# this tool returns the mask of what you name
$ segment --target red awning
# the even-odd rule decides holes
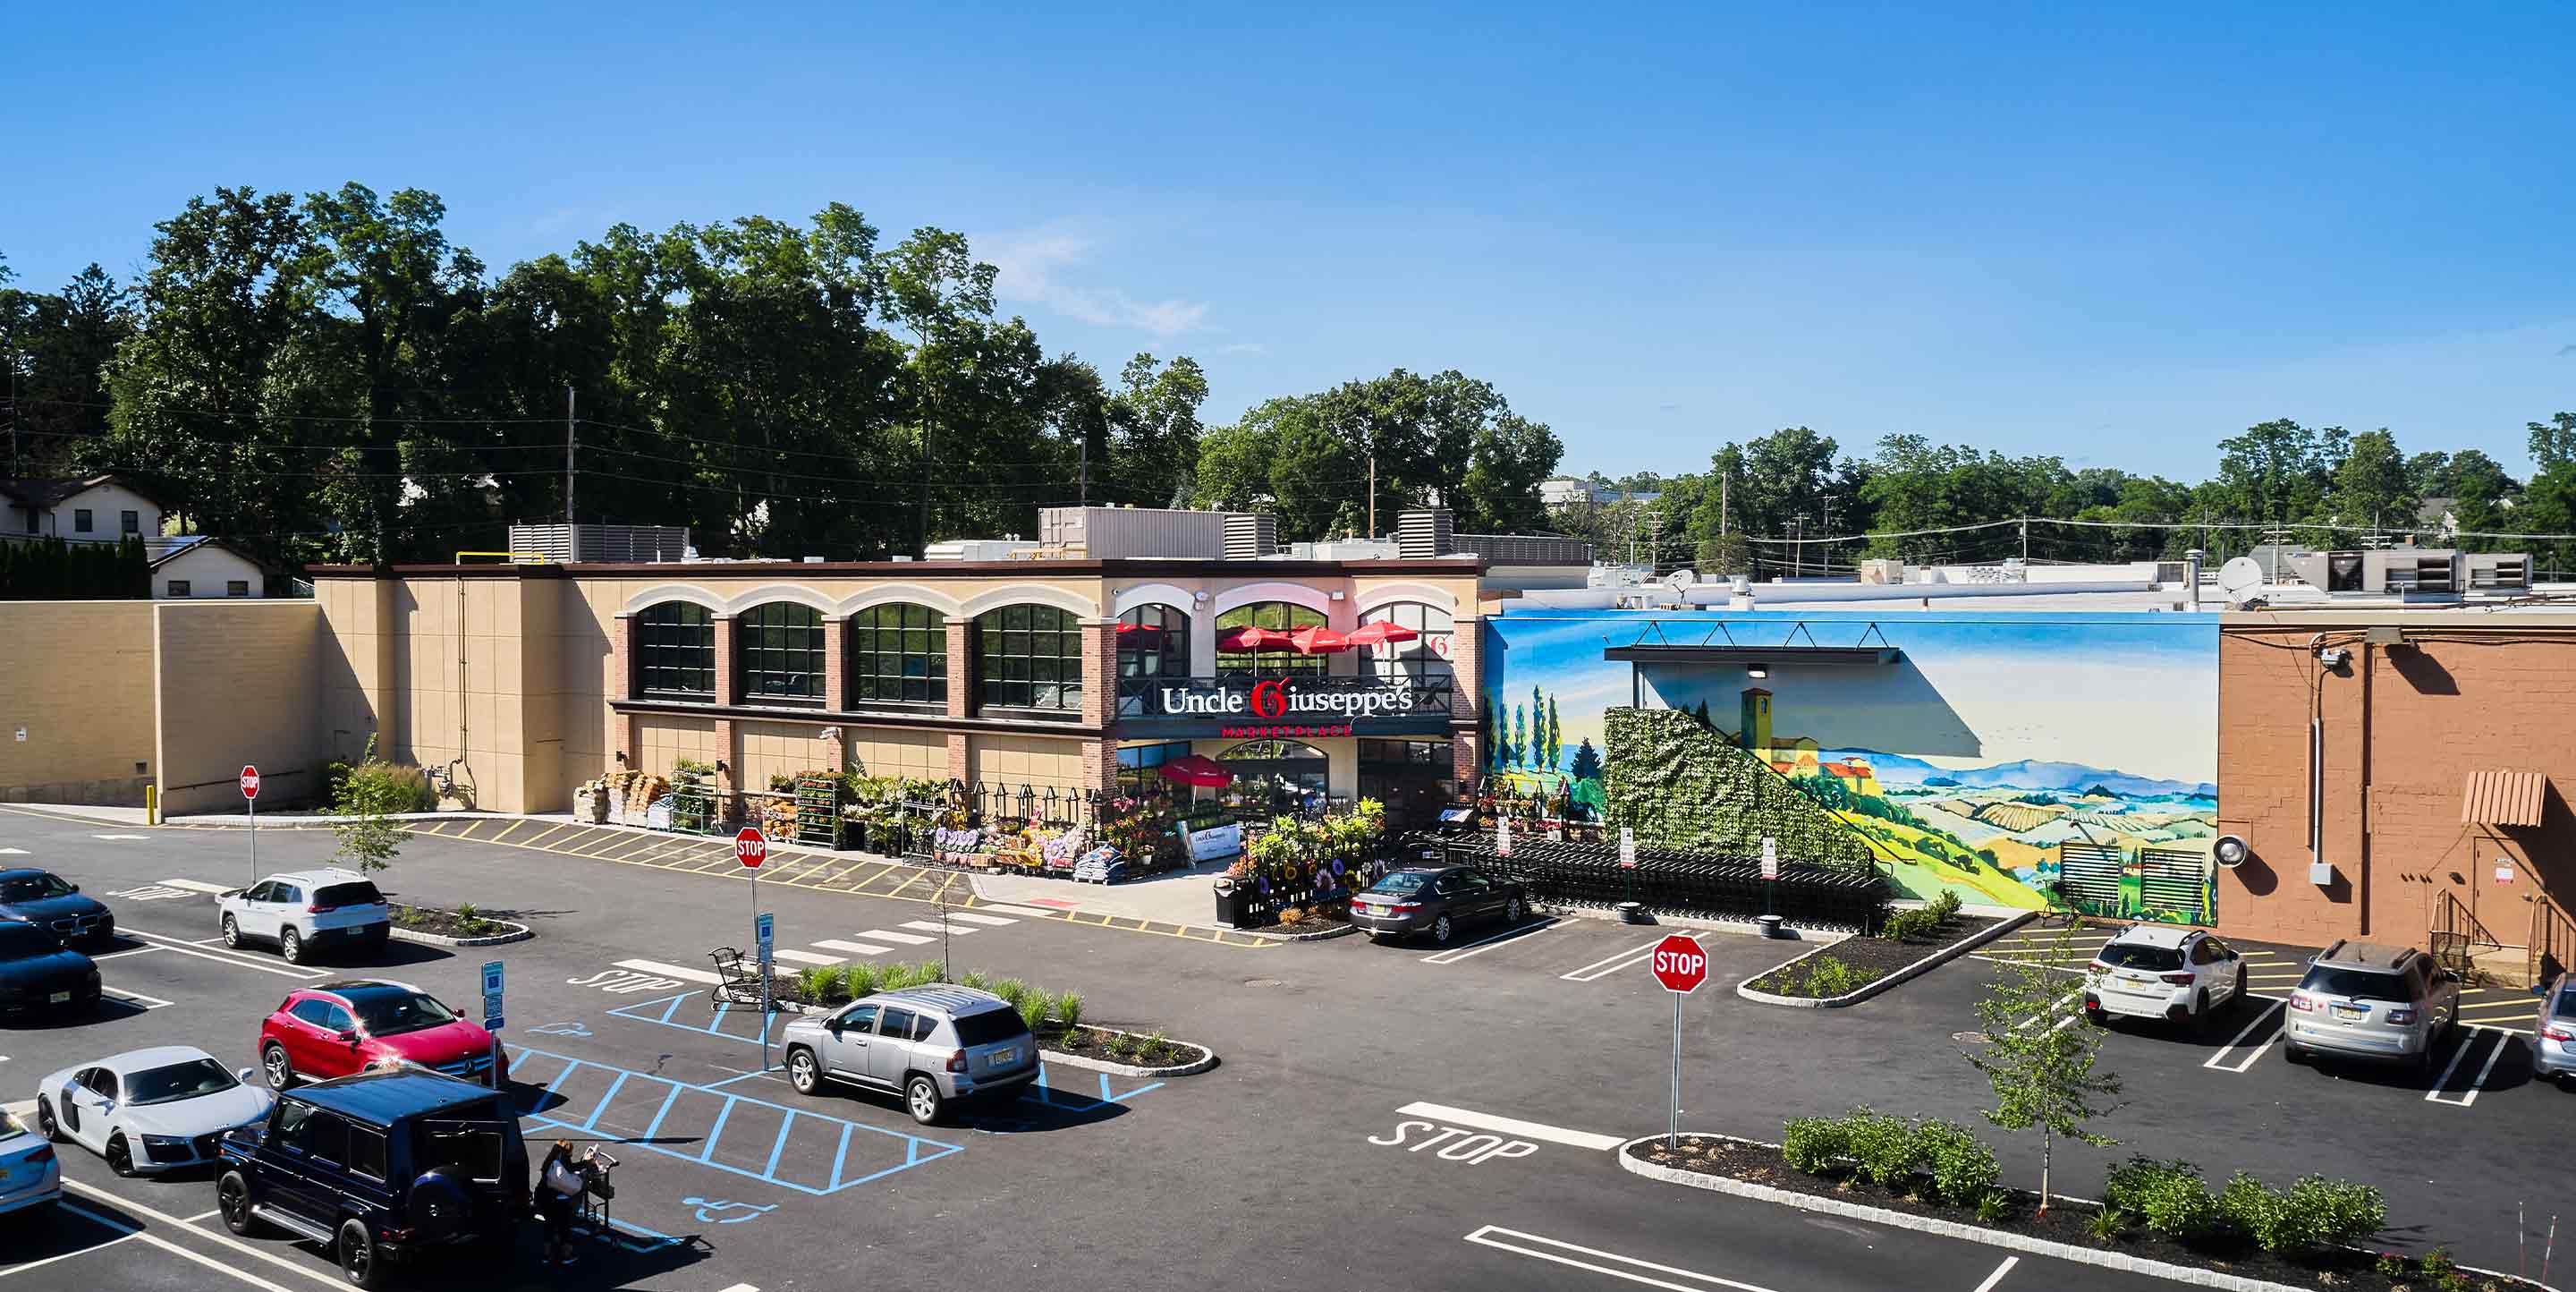
[[[1225,786],[1233,780],[1233,775],[1219,763],[1206,757],[1193,754],[1169,760],[1159,766],[1158,771],[1163,778],[1191,786],[1214,788]]]
[[[1420,636],[1418,632],[1390,621],[1371,621],[1347,636],[1345,640],[1352,646],[1371,646],[1388,645],[1415,640]]]
[[[1328,628],[1316,626],[1297,630],[1288,635],[1288,643],[1301,653],[1315,655],[1341,652],[1350,649],[1349,640]]]

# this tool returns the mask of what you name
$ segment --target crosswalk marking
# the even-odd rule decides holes
[[[988,926],[1004,926],[1018,922],[1015,918],[993,916],[963,911],[955,911],[948,914],[950,920]]]
[[[900,933],[888,930],[870,930],[857,933],[856,937],[881,940],[907,946],[927,945],[936,939],[914,933]],[[904,927],[923,927],[919,922]]]
[[[177,878],[167,878],[157,882],[161,886],[202,893],[219,894],[233,891],[231,886]]]
[[[1043,917],[1053,913],[1037,908],[999,903],[987,902],[980,905],[979,910],[1004,912],[1024,916]]]
[[[835,951],[844,951],[861,955],[875,955],[888,953],[889,947],[849,941],[825,939],[816,941],[811,945]]]
[[[927,932],[942,932],[961,935],[979,931],[970,926],[924,921],[905,921],[900,927]]]
[[[704,970],[672,965],[655,961],[639,959],[629,959],[615,962],[615,967],[709,985],[721,985],[724,980],[720,975]]]
[[[779,948],[773,950],[772,954],[775,960],[818,966],[828,966],[846,963],[846,957],[820,955],[789,949]]]

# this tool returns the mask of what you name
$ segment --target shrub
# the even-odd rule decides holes
[[[1886,1188],[1903,1185],[1922,1163],[1924,1154],[1914,1126],[1901,1117],[1878,1113],[1864,1106],[1856,1109],[1844,1120],[1850,1155],[1858,1165],[1861,1174],[1873,1184]]]
[[[1959,1206],[1970,1205],[2000,1184],[2000,1166],[1992,1150],[1960,1124],[1931,1118],[1914,1128],[1919,1151],[1930,1169],[1936,1194],[1944,1201]]]
[[[1015,1005],[1032,1034],[1041,1031],[1048,1018],[1051,1002],[1049,997],[1044,991],[1028,991]]]
[[[2288,1205],[2287,1197],[2241,1170],[2233,1175],[2217,1197],[2219,1216],[2267,1253],[2279,1254],[2300,1251],[2311,1245],[2312,1236],[2304,1227],[2305,1218]]]
[[[1084,1006],[1083,999],[1078,992],[1068,990],[1057,995],[1053,1003],[1054,1014],[1065,1032],[1069,1034],[1077,1028]]]
[[[2459,1271],[2445,1247],[2437,1246],[2418,1260],[2418,1272],[2442,1292],[2464,1292],[2471,1286],[2468,1277]]]
[[[1821,999],[1846,995],[1873,980],[1879,975],[1872,972],[1857,969],[1829,954],[1820,954],[1807,962],[1808,970],[1803,995]]]
[[[990,981],[987,976],[977,971],[968,970],[958,977],[958,985],[976,990],[990,990]]]
[[[1936,913],[1936,926],[1958,916],[1963,906],[1963,900],[1957,891],[1945,889],[1933,899],[1926,909]]]
[[[1999,1187],[1988,1191],[1976,1200],[1975,1211],[1980,1222],[1991,1225],[2000,1224],[2009,1216],[2011,1208],[2011,1197]]]
[[[2106,1205],[2096,1212],[2089,1225],[2091,1234],[2096,1240],[2106,1243],[2115,1242],[2122,1236],[2128,1226],[2128,1215],[2118,1208]]]
[[[857,962],[846,966],[841,970],[844,989],[852,1000],[872,994],[878,990],[882,977],[880,967],[873,963]]]
[[[1784,1158],[1792,1168],[1813,1175],[1825,1175],[1850,1154],[1848,1127],[1844,1120],[1836,1118],[1794,1118],[1785,1123],[1782,1149]]]
[[[2136,1215],[2150,1232],[2186,1242],[2209,1234],[2219,1219],[2219,1202],[2208,1189],[2197,1167],[2183,1160],[2158,1161],[2138,1155],[2111,1172],[2105,1188],[2104,1205]]]
[[[2310,1175],[2297,1179],[2285,1196],[2289,1207],[2303,1216],[2302,1225],[2319,1244],[2354,1243],[2377,1234],[2386,1225],[2386,1206],[2380,1191],[2367,1185]]]
[[[1901,942],[1936,932],[1942,919],[1929,908],[1892,910],[1883,923],[1879,936],[1884,940]]]

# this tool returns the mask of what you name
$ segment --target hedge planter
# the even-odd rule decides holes
[[[1220,1062],[1212,1050],[1200,1045],[1082,1023],[1068,1033],[1059,1032],[1039,1045],[1044,1058],[1070,1066],[1128,1076],[1167,1077],[1197,1074],[1213,1069]]]
[[[395,940],[450,947],[479,947],[499,945],[530,939],[534,933],[529,925],[513,920],[497,918],[466,908],[460,911],[395,904],[391,935]]]
[[[1894,1188],[1872,1185],[1855,1172],[1829,1178],[1792,1169],[1778,1146],[1728,1136],[1691,1132],[1680,1137],[1678,1149],[1667,1149],[1660,1133],[1630,1141],[1617,1152],[1622,1169],[1664,1182],[2099,1267],[2137,1272],[2189,1285],[2249,1292],[2427,1292],[2447,1288],[2545,1292],[2544,1285],[2450,1262],[2440,1248],[2407,1257],[2339,1246],[2319,1247],[2294,1256],[2268,1253],[2235,1236],[2188,1243],[2146,1232],[2134,1216],[2116,1229],[2102,1223],[2103,1206],[2090,1200],[2057,1197],[2044,1217],[2036,1212],[2036,1196],[2021,1190],[1995,1189],[2000,1205],[1981,1209],[1937,1200],[1938,1189],[1927,1176]]]
[[[1862,1002],[1978,949],[2038,918],[2035,911],[2000,919],[1967,916],[1953,917],[1937,934],[1898,941],[1862,936],[1844,938],[1807,952],[1737,985],[1737,994],[1746,999],[1780,1006],[1838,1008]]]

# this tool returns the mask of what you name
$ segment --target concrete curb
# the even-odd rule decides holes
[[[251,822],[243,814],[192,814],[163,817],[160,825],[169,827],[248,829]],[[386,819],[404,823],[446,820],[469,820],[486,819],[517,820],[530,819],[520,814],[476,810],[468,811],[387,814]],[[361,819],[346,816],[297,814],[274,816],[268,829],[319,828],[349,823]]]
[[[496,920],[493,922],[508,925],[513,931],[495,935],[467,938],[411,930],[396,926],[389,931],[393,939],[422,944],[464,948],[495,946],[527,940],[533,937],[532,927],[514,921]]]
[[[1352,935],[1358,932],[1358,926],[1346,922],[1339,927],[1315,932],[1295,933],[1277,933],[1262,929],[1249,929],[1223,925],[1213,926],[1246,935],[1283,943],[1316,941]]]
[[[1746,979],[1735,988],[1739,996],[1756,1002],[1796,1008],[1837,1008],[1859,1003],[1913,979],[1935,967],[1961,957],[2037,919],[2041,912],[2025,911],[2013,918],[2002,920],[1976,935],[1938,951],[1852,992],[1834,998],[1810,998],[1789,996],[1752,989],[1750,982],[1769,977],[1805,959],[1830,949],[1845,938],[1818,948]]]
[[[1909,1230],[2097,1267],[2149,1275],[2188,1285],[2225,1289],[2231,1292],[2310,1292],[2314,1289],[2023,1235],[2016,1233],[1742,1181],[1723,1176],[1663,1166],[1634,1157],[1629,1150],[1637,1144],[1662,1139],[1663,1135],[1651,1134],[1629,1140],[1613,1150],[1622,1169],[1652,1180]],[[1777,1146],[1706,1132],[1684,1132],[1699,1138],[1724,1140],[1767,1147]],[[2502,1279],[2499,1272],[2461,1265],[2460,1271]],[[2091,1200],[2060,1196],[2061,1200],[2099,1206]],[[2527,1280],[2532,1287],[2547,1289],[2547,1285]]]
[[[1162,1077],[1193,1075],[1211,1070],[1220,1064],[1220,1058],[1208,1047],[1194,1043],[1166,1038],[1169,1043],[1199,1050],[1203,1058],[1186,1064],[1164,1067],[1144,1067],[1091,1058],[1040,1047],[1041,1058],[1067,1066],[1125,1076]],[[776,1011],[822,1018],[838,1010],[840,1006],[826,1007],[775,1001]],[[1079,1024],[1088,1031],[1109,1032],[1142,1038],[1140,1034],[1089,1024]]]

